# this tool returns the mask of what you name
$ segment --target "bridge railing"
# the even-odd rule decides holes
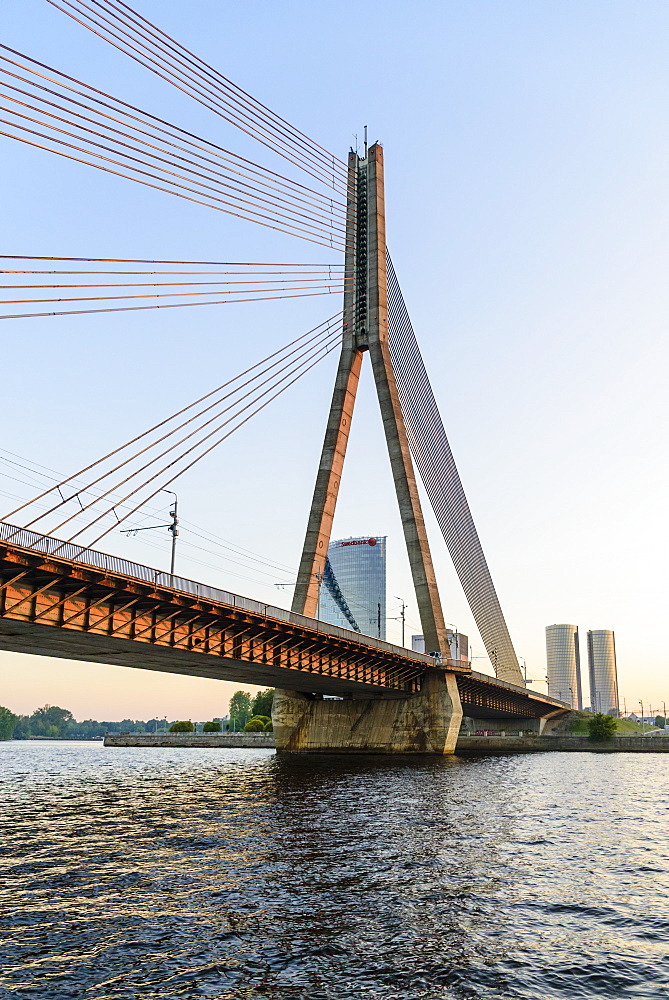
[[[290,612],[283,608],[250,599],[234,593],[181,577],[116,556],[82,546],[0,521],[0,540],[56,558],[93,567],[97,569],[130,577],[155,586],[161,586],[207,600],[298,625],[346,640],[385,650],[415,661],[424,668],[434,665],[433,657],[337,626]],[[451,667],[470,666],[462,661],[442,660],[442,665]]]

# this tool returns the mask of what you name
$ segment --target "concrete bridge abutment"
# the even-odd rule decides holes
[[[353,753],[390,754],[413,753],[445,755],[454,753],[462,718],[462,711],[455,673],[436,669],[426,672],[419,693],[403,697],[359,699],[324,699],[300,692],[277,689],[274,698],[272,716],[277,751],[299,753]]]

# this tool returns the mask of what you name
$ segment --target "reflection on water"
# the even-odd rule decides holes
[[[668,996],[666,963],[669,928],[669,898],[666,757],[662,755],[551,754],[477,759],[355,758],[279,758],[271,751],[105,749],[98,744],[0,743],[2,904],[0,997],[109,1000],[184,998],[294,998],[298,1000],[497,1000],[563,998],[658,998]]]

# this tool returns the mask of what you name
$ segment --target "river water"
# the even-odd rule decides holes
[[[297,1000],[523,1000],[669,997],[669,829],[666,755],[550,754],[459,759],[356,757],[282,758],[267,750],[106,749],[97,743],[0,742],[1,866],[0,997],[109,1000],[195,998]]]

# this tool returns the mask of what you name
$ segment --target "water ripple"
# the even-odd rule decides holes
[[[279,758],[269,751],[107,749],[97,744],[0,743],[0,793],[3,805],[0,907],[0,997],[42,1000],[162,1000],[199,997],[232,1000],[578,1000],[668,997],[669,884],[666,764],[662,755],[551,754],[477,759],[347,758]]]

